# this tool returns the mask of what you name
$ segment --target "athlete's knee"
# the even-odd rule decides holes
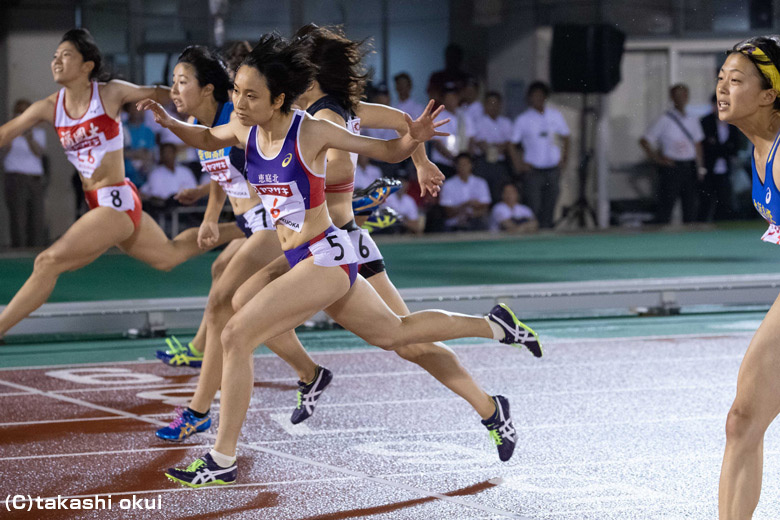
[[[221,341],[224,355],[230,355],[238,350],[242,334],[239,325],[236,321],[231,319],[225,326],[221,334]]]
[[[248,302],[250,298],[249,292],[239,288],[233,295],[231,302],[232,307],[234,312],[238,312]]]
[[[210,291],[207,304],[209,308],[213,310],[226,308],[228,309],[232,309],[232,301],[235,291],[231,288],[221,286],[218,282]]]
[[[728,441],[735,442],[753,442],[758,443],[763,437],[765,429],[762,425],[760,418],[753,407],[735,402],[732,406],[728,413],[726,421],[726,436]]]
[[[427,357],[434,356],[438,363],[443,363],[445,359],[457,361],[457,355],[442,343],[426,343],[424,344],[419,344],[401,345],[394,350],[402,359],[415,363],[420,363]]]
[[[171,271],[175,267],[182,263],[166,256],[162,257],[154,259],[147,263],[153,268],[160,271],[167,272]]]
[[[40,274],[59,274],[65,271],[63,267],[66,263],[66,259],[53,248],[48,248],[37,255],[34,262],[34,271]]]
[[[217,281],[226,268],[228,261],[222,259],[222,254],[216,258],[212,264],[211,269],[211,274],[212,282]]]

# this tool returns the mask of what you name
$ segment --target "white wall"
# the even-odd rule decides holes
[[[9,110],[13,109],[14,101],[19,98],[26,98],[34,101],[45,97],[58,90],[58,85],[53,81],[50,66],[51,58],[62,36],[62,32],[10,32],[7,38],[7,53],[9,73],[7,80]],[[47,146],[46,153],[50,159],[51,181],[46,194],[46,220],[51,240],[61,236],[75,219],[75,201],[71,183],[72,167],[66,159],[52,124],[44,125],[47,131]],[[2,227],[0,225],[0,233],[7,233],[7,221],[6,206],[3,199]],[[12,114],[2,114],[2,120],[6,121]]]

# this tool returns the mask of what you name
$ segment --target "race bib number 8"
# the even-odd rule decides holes
[[[127,185],[120,186],[110,186],[97,189],[98,206],[112,208],[118,211],[126,211],[133,210],[135,205],[132,188]]]

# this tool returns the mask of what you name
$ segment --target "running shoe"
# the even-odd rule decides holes
[[[487,428],[490,436],[498,450],[499,457],[501,461],[507,461],[511,458],[514,451],[517,440],[517,435],[510,416],[510,406],[507,398],[500,395],[492,396],[496,407],[496,412],[489,418],[480,422]]]
[[[168,349],[164,351],[160,350],[156,350],[156,357],[166,364],[173,366],[185,366],[195,368],[201,367],[203,359],[203,353],[196,350],[191,342],[183,346],[175,336],[171,336],[165,339]]]
[[[355,190],[353,194],[353,203],[352,201],[353,212],[357,215],[364,215],[368,214],[375,208],[381,205],[387,198],[391,194],[399,190],[402,185],[400,180],[384,177],[374,181],[366,188]]]
[[[502,343],[518,347],[523,346],[527,348],[535,357],[542,357],[543,353],[541,343],[536,332],[525,324],[519,321],[511,309],[505,304],[498,304],[488,313],[488,318],[499,325],[505,332],[505,337],[499,341]]]
[[[226,468],[219,466],[213,459],[209,453],[191,463],[186,469],[170,468],[165,472],[166,477],[185,486],[193,488],[197,488],[214,485],[228,485],[236,482],[237,474],[237,466],[236,462]]]
[[[206,431],[211,425],[210,413],[207,412],[206,416],[202,418],[197,418],[191,413],[189,409],[177,407],[176,412],[177,418],[167,426],[156,431],[156,436],[161,439],[169,441],[179,442],[196,433]]]
[[[317,402],[324,390],[330,383],[332,379],[332,372],[324,367],[318,366],[316,372],[314,380],[308,384],[298,380],[299,389],[297,392],[297,405],[291,416],[291,423],[297,424],[303,421],[312,415]]]
[[[388,228],[400,222],[403,218],[396,211],[389,207],[381,207],[373,212],[366,222],[363,223],[362,227],[370,232],[372,232]]]

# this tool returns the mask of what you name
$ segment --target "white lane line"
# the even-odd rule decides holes
[[[294,461],[377,483],[397,489],[402,489],[423,497],[431,497],[488,513],[524,520],[531,520],[526,517],[522,517],[512,512],[486,506],[456,497],[452,497],[379,477],[370,475],[366,473],[312,460],[265,447],[239,442],[237,446],[261,452]],[[39,390],[27,386],[0,380],[0,384],[21,390],[80,405],[85,407],[99,410],[157,425],[167,425],[165,422],[129,413],[122,410],[106,407],[78,399]],[[213,440],[217,439],[214,434],[201,433],[202,436]]]
[[[743,332],[737,333],[729,332],[721,333],[713,332],[713,333],[654,335],[596,338],[576,338],[554,337],[549,341],[545,342],[545,346],[591,343],[607,343],[633,341],[664,341],[672,339],[700,339],[704,340],[736,338],[750,338],[755,332]],[[78,367],[128,365],[146,364],[155,365],[161,364],[158,360],[152,358],[138,360],[86,363],[80,363],[7,367],[0,367],[0,372],[7,371],[44,369]],[[380,354],[387,355],[388,352],[377,347],[367,346],[333,350],[312,350],[311,353],[317,356],[337,356],[357,354]],[[460,350],[491,347],[496,348],[506,348],[497,343],[487,341],[480,343],[471,343],[448,345],[451,349]],[[252,356],[256,358],[277,358],[274,353],[259,353]],[[198,370],[179,367],[183,370],[190,370],[193,375],[198,375]]]
[[[8,392],[6,393],[0,393],[0,398],[7,397],[11,397],[28,396],[33,395],[32,393],[28,392]]]
[[[93,421],[118,420],[119,419],[128,419],[127,417],[111,416],[107,416],[105,417],[99,417],[77,418],[66,419],[44,420],[35,421],[13,422],[8,422],[0,423],[0,427],[12,427],[19,426],[40,425],[47,424],[70,423]]]

